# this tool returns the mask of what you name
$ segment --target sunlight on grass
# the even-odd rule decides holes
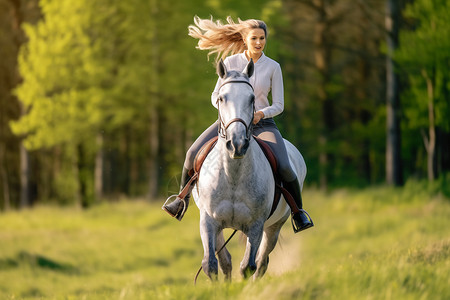
[[[233,257],[233,284],[223,283],[223,276],[218,283],[211,283],[204,274],[200,274],[197,286],[193,284],[194,276],[200,265],[203,253],[198,226],[198,210],[193,206],[181,223],[170,218],[160,208],[162,202],[128,201],[100,204],[86,211],[74,208],[40,207],[25,211],[0,214],[0,299],[255,299],[396,299],[450,299],[450,202],[441,196],[429,196],[428,192],[380,187],[359,191],[341,190],[328,194],[312,190],[305,192],[306,209],[311,213],[316,224],[314,228],[295,235],[287,223],[283,229],[279,244],[272,255],[267,276],[255,282],[242,280],[239,275],[239,264],[244,251],[244,238],[237,236],[231,241],[229,249]],[[226,237],[232,232],[227,230]]]

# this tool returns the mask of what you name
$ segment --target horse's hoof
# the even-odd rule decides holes
[[[256,273],[257,267],[255,266],[251,266],[249,265],[248,267],[243,270],[242,274],[245,279],[247,279],[254,275],[255,271]]]

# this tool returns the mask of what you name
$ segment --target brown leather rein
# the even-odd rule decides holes
[[[253,114],[249,125],[241,118],[234,118],[230,120],[226,123],[223,121],[220,113],[219,102],[219,97],[216,101],[217,106],[218,110],[218,118],[220,122],[219,131],[219,136],[223,138],[227,139],[227,130],[230,125],[236,122],[238,122],[242,123],[245,127],[247,139],[251,139],[250,138],[252,134],[253,126],[253,120],[254,116]],[[252,88],[252,91],[254,91],[253,87],[248,80],[241,79],[237,79],[235,80],[230,80],[223,82],[220,86],[218,90],[220,91],[221,88],[225,85],[231,83],[244,83],[248,85]],[[255,108],[254,101],[252,103],[253,107],[253,111],[255,112]]]

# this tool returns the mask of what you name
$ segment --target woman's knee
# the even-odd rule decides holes
[[[281,176],[284,181],[290,182],[294,180],[297,176],[290,164],[288,160],[287,162],[280,161],[279,164],[278,169]]]
[[[195,157],[197,153],[197,151],[191,147],[187,152],[185,157],[184,166],[184,167],[188,169],[192,169],[193,167]]]
[[[188,150],[185,157],[184,167],[188,169],[192,169],[193,167],[194,161],[197,154],[200,150],[204,144],[217,135],[218,122],[215,122],[201,134]]]

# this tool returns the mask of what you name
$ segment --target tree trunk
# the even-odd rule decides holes
[[[21,186],[20,191],[20,207],[22,208],[27,207],[31,205],[30,181],[29,160],[29,155],[27,149],[23,146],[23,139],[20,143],[20,182]],[[13,29],[17,34],[16,45],[18,50],[24,39],[24,35],[21,26],[23,22],[23,16],[21,12],[21,0],[9,0],[13,8],[12,14],[13,20]],[[25,109],[21,103],[19,103],[20,107],[20,115],[22,116],[26,113]],[[20,76],[17,71],[15,81],[18,84],[21,80]]]
[[[120,191],[128,196],[130,192],[130,176],[129,178],[130,170],[130,148],[131,144],[130,131],[130,126],[125,126],[121,140],[120,153],[121,151],[121,159],[123,163],[121,169],[121,173],[126,175],[121,177],[120,182],[121,182],[120,187]]]
[[[424,132],[422,133],[427,154],[427,173],[429,181],[433,181],[436,177],[435,159],[436,137],[435,119],[434,104],[434,74],[430,75],[433,76],[430,78],[425,70],[422,70],[422,74],[426,81],[427,86],[428,108],[428,120],[429,124],[428,129],[428,138]]]
[[[24,146],[22,141],[20,147],[20,181],[21,185],[20,202],[20,206],[21,208],[25,208],[31,206],[30,191],[30,182],[29,178],[30,172],[29,159],[29,155],[27,150]]]
[[[159,53],[158,30],[158,23],[157,19],[158,15],[158,9],[157,0],[152,0],[152,16],[155,23],[154,25],[153,32],[152,62],[152,68],[153,68],[151,84],[151,91],[153,99],[150,100],[149,115],[149,138],[150,152],[148,162],[149,178],[148,195],[149,199],[153,199],[158,194],[158,163],[159,141],[159,125],[158,106],[159,82]]]
[[[322,189],[326,189],[328,184],[328,167],[329,163],[328,142],[328,124],[331,122],[330,117],[330,113],[331,105],[326,86],[327,86],[329,79],[330,49],[326,46],[327,23],[327,14],[324,0],[315,0],[314,3],[318,13],[318,20],[315,26],[314,40],[315,50],[314,49],[315,65],[319,74],[320,80],[317,91],[317,94],[321,110],[319,124],[319,135],[318,139],[319,149],[319,176],[320,186]]]
[[[94,177],[95,185],[95,197],[98,202],[103,196],[103,165],[104,161],[103,142],[104,138],[102,133],[98,133],[97,136],[96,140],[97,144],[97,150],[95,160],[95,179]]]
[[[85,170],[85,152],[84,148],[82,144],[79,144],[77,148],[78,156],[78,162],[77,167],[78,171],[79,191],[79,195],[80,203],[82,208],[88,208],[90,204],[89,201],[87,191],[87,180]]]
[[[367,102],[370,98],[367,87],[370,86],[370,77],[371,67],[367,59],[360,55],[357,60],[358,78],[355,94],[358,100],[362,103]],[[358,21],[359,25],[357,39],[358,49],[361,49],[365,53],[370,53],[369,50],[370,46],[367,40],[367,31],[369,27],[367,16],[364,15],[364,10],[363,3],[358,2],[359,16]],[[359,171],[365,178],[368,182],[372,182],[372,167],[370,157],[370,147],[371,143],[370,138],[364,137],[359,146],[364,149],[361,154],[359,166]],[[367,126],[371,118],[370,114],[364,106],[358,109],[358,118],[364,126]]]
[[[5,165],[6,165],[5,156],[6,151],[5,150],[5,145],[2,143],[0,143],[0,176],[2,181],[3,193],[3,209],[6,211],[10,209],[11,204],[10,200],[9,185],[7,173]]]
[[[31,206],[30,180],[30,168],[29,155],[28,150],[25,148],[23,138],[20,143],[20,183],[21,187],[20,192],[21,190],[20,197],[20,208],[23,208]],[[21,116],[25,115],[25,110],[24,106],[20,102]]]
[[[149,179],[149,184],[148,195],[149,199],[153,199],[158,193],[158,158],[159,140],[158,131],[159,133],[158,124],[159,123],[158,114],[156,108],[151,108],[150,114],[149,135],[150,153],[148,161]]]
[[[386,59],[386,87],[387,91],[386,95],[387,117],[386,148],[386,180],[387,184],[392,185],[399,186],[403,184],[403,180],[401,156],[401,142],[400,119],[400,104],[399,95],[398,76],[395,71],[393,58],[393,54],[398,46],[398,34],[400,14],[400,3],[396,0],[386,0],[386,16],[385,20],[387,45],[388,51]]]

